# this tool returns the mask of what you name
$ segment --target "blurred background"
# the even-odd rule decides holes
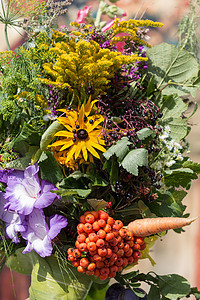
[[[151,251],[152,258],[156,261],[156,265],[152,266],[150,262],[146,259],[140,262],[136,268],[145,273],[153,271],[159,274],[163,274],[176,273],[185,277],[190,282],[191,286],[197,286],[200,290],[200,222],[198,220],[190,226],[185,228],[185,232],[178,234],[172,231],[170,232],[160,240],[157,241]],[[150,45],[156,45],[165,42],[177,44],[178,38],[177,31],[179,22],[183,16],[189,12],[189,5],[190,1],[182,0],[169,0],[165,1],[157,0],[121,0],[116,4],[127,13],[126,19],[132,18],[141,19],[150,19],[154,21],[159,21],[165,25],[161,28],[152,29],[147,33],[150,37]],[[28,296],[28,287],[30,283],[29,277],[11,272],[6,267],[0,274],[0,300],[25,300]],[[188,139],[191,146],[191,151],[190,156],[192,160],[200,163],[200,113],[198,108],[196,114],[190,120],[192,125],[192,129]],[[194,181],[190,190],[183,203],[188,206],[186,213],[190,213],[190,217],[195,217],[200,215],[200,179]],[[69,22],[75,20],[79,9],[83,9],[85,5],[93,7],[91,13],[95,16],[99,1],[94,0],[88,1],[74,0],[66,15],[58,19],[59,26],[69,24]],[[9,29],[9,38],[12,50],[23,42],[23,30],[20,36],[14,29]],[[0,23],[0,34],[1,40],[0,47],[0,51],[6,50],[6,45],[4,35],[4,26]],[[200,102],[200,93],[195,98],[189,100]],[[200,27],[197,26],[197,36]]]

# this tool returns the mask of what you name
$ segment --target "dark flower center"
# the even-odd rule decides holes
[[[86,130],[84,129],[80,129],[77,131],[77,135],[80,140],[83,140],[87,138],[88,136],[88,134]]]

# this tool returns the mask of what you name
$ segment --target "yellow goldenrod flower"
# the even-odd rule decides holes
[[[56,58],[56,63],[46,63],[43,65],[44,71],[44,76],[39,78],[42,83],[63,89],[67,87],[74,97],[78,98],[83,92],[85,97],[88,93],[89,86],[92,86],[94,92],[93,97],[94,99],[100,93],[106,91],[110,82],[110,81],[114,76],[117,70],[119,70],[123,65],[135,63],[142,61],[146,61],[147,57],[140,57],[136,54],[129,55],[125,55],[119,52],[115,52],[108,49],[102,49],[97,42],[93,41],[94,40],[87,41],[80,39],[77,42],[72,36],[67,42],[57,42],[54,47],[49,50],[50,52],[55,54]]]
[[[76,163],[77,159],[83,158],[83,162],[84,161],[92,160],[91,156],[101,159],[97,150],[104,152],[107,150],[102,146],[105,145],[104,141],[102,137],[102,127],[100,124],[104,121],[104,117],[102,115],[96,114],[89,116],[93,106],[96,100],[92,101],[89,99],[87,103],[78,108],[78,112],[74,110],[61,109],[60,111],[66,114],[66,118],[62,116],[57,118],[60,123],[64,125],[65,129],[56,133],[55,137],[59,138],[58,140],[48,147],[54,148],[63,154],[62,155],[56,154],[55,158],[62,164],[68,165],[67,164],[69,161],[72,166],[72,162]]]

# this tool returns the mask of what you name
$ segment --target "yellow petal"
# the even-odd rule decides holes
[[[55,136],[64,136],[70,138],[74,137],[73,136],[73,133],[66,131],[60,131],[56,133]]]
[[[84,142],[82,146],[82,150],[83,156],[85,161],[87,161],[88,156],[85,142]]]
[[[104,118],[103,117],[99,117],[101,118],[97,118],[99,119],[95,121],[92,125],[88,124],[88,132],[90,132],[94,130],[98,125],[104,121]]]
[[[99,159],[100,159],[100,156],[99,155],[93,147],[88,144],[86,145],[89,152],[94,156]]]
[[[73,156],[77,148],[77,145],[74,144],[71,148],[67,154],[66,161],[67,163],[70,159],[71,161],[71,159]]]
[[[72,132],[73,128],[69,125],[65,124],[63,124],[68,131]]]
[[[83,128],[84,124],[84,118],[85,112],[84,105],[82,105],[80,110],[79,111],[79,115],[78,119],[80,127]]]
[[[80,142],[78,142],[77,145],[77,149],[75,154],[75,158],[76,160],[79,156],[82,148],[82,143],[85,143],[82,141]]]
[[[75,143],[71,140],[67,142],[66,141],[65,145],[62,146],[64,147],[61,147],[60,151],[62,151],[68,148],[74,144]]]
[[[91,143],[92,147],[93,147],[103,152],[106,152],[106,149],[102,146],[99,144],[95,143]]]
[[[53,147],[60,146],[68,142],[70,140],[68,139],[61,139],[63,140],[59,140],[48,146],[49,147]]]

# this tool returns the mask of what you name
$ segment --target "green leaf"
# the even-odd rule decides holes
[[[151,300],[160,299],[160,291],[158,287],[154,285],[151,285],[151,287],[147,296],[147,300]]]
[[[133,271],[122,275],[125,280],[127,280],[131,279],[139,274],[139,271]]]
[[[178,217],[182,217],[186,207],[182,203],[183,198],[187,195],[187,192],[182,190],[173,190],[169,191],[169,190],[161,194],[159,192],[159,200],[161,201],[160,212],[162,215],[163,216],[168,217],[166,216]]]
[[[87,201],[95,211],[101,210],[106,208],[107,202],[105,200],[101,199],[88,199]]]
[[[162,295],[169,299],[174,300],[176,300],[185,296],[190,293],[190,285],[188,281],[183,277],[179,275],[175,274],[170,274],[166,275],[156,277],[159,279],[159,280],[158,284]]]
[[[22,254],[23,248],[16,250],[16,256],[12,256],[8,259],[9,267],[18,272],[21,272],[25,274],[31,274],[31,285],[29,290],[30,296],[30,300],[47,300],[45,299],[54,300],[60,299],[63,300],[70,300],[74,299],[79,300],[85,299],[89,291],[92,284],[91,277],[84,274],[81,274],[73,267],[66,261],[60,260],[58,261],[56,257],[52,256],[44,258],[41,258],[37,253],[33,251],[27,254]]]
[[[36,130],[30,125],[25,123],[19,135],[12,141],[12,145],[11,145],[14,150],[19,153],[23,156],[25,156],[26,152],[28,151],[29,145],[35,146],[39,146],[40,140],[40,136]]]
[[[38,146],[29,146],[29,148],[28,152],[26,152],[25,156],[21,158],[19,158],[10,162],[6,164],[6,168],[10,168],[13,169],[11,168],[18,170],[24,170],[30,165],[32,157],[37,150],[38,148]]]
[[[103,170],[107,170],[107,171],[110,175],[110,182],[112,183],[117,181],[118,180],[119,166],[118,161],[117,163],[116,157],[112,157],[112,158],[106,161],[105,162],[103,168]]]
[[[26,254],[22,254],[23,248],[20,248],[16,250],[15,254],[8,257],[6,264],[10,269],[16,272],[21,273],[27,275],[31,275],[33,266],[32,264],[32,260],[31,259],[33,254],[32,253],[32,252]]]
[[[91,189],[58,189],[60,190],[56,190],[55,193],[64,197],[67,196],[77,195],[82,198],[86,198],[91,192]]]
[[[138,167],[140,166],[144,166],[148,164],[148,152],[146,149],[142,148],[138,148],[131,151],[126,155],[121,164],[125,170],[126,170],[130,173],[136,176],[138,176]]]
[[[172,94],[174,95],[164,96],[163,96],[159,103],[160,106],[159,106],[163,114],[162,121],[166,119],[173,118],[177,118],[181,117],[182,113],[186,111],[188,106],[187,104],[183,102],[181,98],[176,94]]]
[[[199,69],[196,59],[185,50],[166,43],[163,43],[158,45],[147,50],[147,56],[149,59],[148,68],[149,66],[149,72],[153,74],[158,85],[158,89],[162,89],[163,94],[169,95],[176,93],[180,96],[188,94],[194,90],[193,82],[193,78],[197,77]]]
[[[125,156],[128,152],[129,150],[128,145],[130,145],[133,143],[129,142],[129,141],[127,137],[123,137],[121,140],[117,141],[117,143],[109,148],[103,155],[107,160],[111,158],[114,154],[115,155],[119,158],[119,161],[122,161]]]
[[[109,286],[108,283],[102,284],[93,283],[91,288],[87,296],[86,300],[101,300],[105,298],[105,295],[107,290]]]
[[[175,95],[164,96],[158,100],[157,104],[160,108],[163,114],[163,115],[162,119],[158,123],[164,127],[164,126],[169,125],[171,130],[170,134],[171,138],[178,142],[186,136],[188,135],[188,128],[186,120],[182,119],[182,114],[187,108],[187,106],[178,95],[174,94]]]
[[[184,168],[189,168],[195,172],[197,174],[199,174],[200,172],[200,164],[195,162],[189,161],[189,160],[183,163],[183,165]]]
[[[47,151],[44,151],[40,157],[38,163],[40,167],[41,174],[41,178],[49,181],[55,184],[61,181],[63,177],[63,175],[61,169],[57,163],[52,153]]]
[[[87,176],[92,182],[92,186],[99,186],[104,187],[108,185],[108,182],[98,174],[96,168],[91,168],[87,174]]]
[[[164,119],[162,122],[162,126],[164,126],[169,125],[171,130],[170,135],[170,137],[176,141],[177,142],[181,142],[179,141],[186,137],[188,133],[187,128],[187,123],[184,119],[178,118],[167,118],[169,119]]]
[[[55,133],[63,129],[63,125],[61,124],[60,124],[57,120],[53,122],[44,133],[41,138],[40,145],[41,152],[42,151],[44,151],[49,144],[50,144],[54,137]]]
[[[177,187],[181,186],[185,188],[187,188],[188,184],[190,183],[192,179],[196,179],[198,178],[197,176],[191,169],[187,168],[180,168],[178,169],[170,170],[166,170],[165,172],[164,181],[167,186],[172,186]]]
[[[138,131],[137,132],[137,137],[141,140],[143,140],[151,136],[154,137],[155,137],[156,133],[155,131],[150,129],[151,128],[144,128]]]
[[[125,207],[122,209],[116,209],[115,212],[114,219],[119,219],[123,221],[124,225],[128,225],[128,223],[136,219],[141,218],[142,218],[141,210],[139,208],[137,202],[135,202],[130,205]]]

